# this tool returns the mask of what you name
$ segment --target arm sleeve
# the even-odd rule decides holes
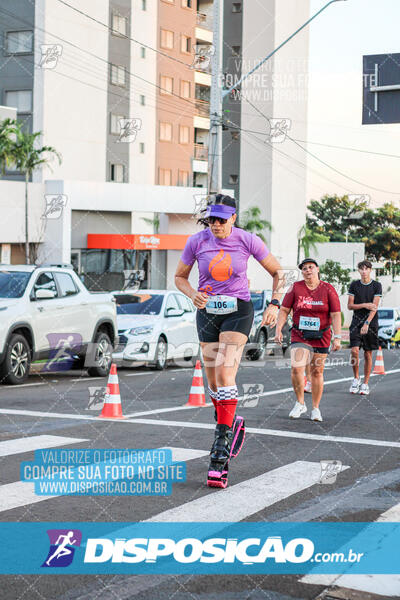
[[[340,301],[339,297],[335,289],[332,285],[329,285],[328,290],[329,311],[332,312],[341,312],[341,308]]]
[[[294,289],[294,285],[291,286],[291,287],[285,295],[280,305],[286,308],[293,308],[294,304],[295,296]]]
[[[193,265],[196,259],[193,236],[190,236],[187,241],[184,249],[180,258],[183,263],[189,266]]]
[[[264,242],[255,234],[251,234],[250,251],[251,253],[257,261],[260,261],[267,257],[270,253]]]
[[[354,284],[355,283],[353,280],[350,284],[349,288],[348,289],[348,295],[353,295],[353,296],[355,295]]]
[[[382,297],[382,285],[381,283],[376,281],[375,284],[375,291],[374,296],[377,296]]]

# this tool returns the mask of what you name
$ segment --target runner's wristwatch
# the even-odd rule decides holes
[[[274,299],[270,301],[270,305],[271,304],[278,307],[279,308],[280,308],[280,304],[279,300],[275,299]]]

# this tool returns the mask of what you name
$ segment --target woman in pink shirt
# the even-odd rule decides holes
[[[262,325],[275,326],[281,294],[278,290],[283,289],[283,273],[279,264],[259,237],[234,226],[237,217],[235,199],[219,194],[211,198],[203,217],[199,221],[205,226],[203,230],[189,237],[179,262],[175,276],[176,287],[192,300],[197,309],[196,322],[208,383],[208,390],[215,409],[217,423],[214,442],[211,448],[207,484],[213,487],[227,487],[228,461],[237,455],[241,449],[244,438],[244,422],[243,417],[235,416],[238,394],[235,380],[242,354],[252,326],[254,313],[247,278],[247,264],[249,256],[253,256],[273,278],[273,292],[271,302],[264,313]],[[198,262],[199,274],[198,290],[193,289],[188,280],[194,261]]]

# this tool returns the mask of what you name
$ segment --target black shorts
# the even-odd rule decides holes
[[[246,301],[239,299],[237,301],[238,310],[234,312],[222,315],[207,313],[205,309],[197,309],[196,320],[198,334],[200,342],[212,342],[219,341],[219,334],[223,331],[232,331],[242,333],[248,337],[253,323],[254,315],[254,310],[252,300]]]
[[[310,351],[311,352],[323,354],[329,354],[329,347],[314,347],[304,342],[292,342],[289,348],[293,348],[302,347]]]
[[[352,324],[349,331],[350,335],[350,347],[358,347],[364,350],[369,351],[378,350],[379,348],[378,328],[370,326],[367,334],[363,335],[362,336],[360,332],[362,325],[354,325]]]

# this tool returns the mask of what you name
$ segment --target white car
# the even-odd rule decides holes
[[[193,361],[199,352],[199,343],[196,326],[196,310],[190,299],[180,292],[163,290],[143,290],[113,292],[117,306],[117,317],[119,340],[119,345],[113,356],[114,361],[123,366],[128,366],[138,361],[153,365],[160,371],[165,368],[167,360],[174,360],[180,365],[185,361]]]
[[[46,368],[51,362],[55,368],[59,358],[68,358],[69,362],[84,367],[88,367],[89,374],[95,376],[104,376],[108,374],[112,357],[112,347],[116,341],[117,329],[115,303],[110,293],[93,293],[89,292],[72,268],[49,265],[38,266],[26,265],[4,265],[0,266],[0,382],[15,384],[23,383],[29,375],[31,362],[40,359],[47,359]]]
[[[379,342],[381,346],[389,348],[391,339],[395,334],[397,330],[400,326],[400,308],[384,307],[380,307],[378,310],[378,332]]]

